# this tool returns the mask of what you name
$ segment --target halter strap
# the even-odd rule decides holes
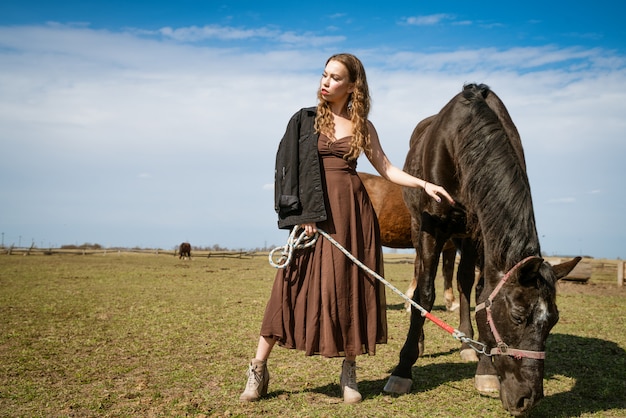
[[[491,306],[494,298],[512,275],[519,267],[531,259],[540,257],[534,256],[529,256],[519,262],[505,274],[491,293],[485,302],[478,304],[475,309],[475,313],[486,308],[487,320],[493,335],[496,341],[497,347],[492,348],[489,355],[508,355],[520,359],[522,358],[545,359],[545,351],[534,351],[511,348],[504,342],[498,332],[492,317]]]

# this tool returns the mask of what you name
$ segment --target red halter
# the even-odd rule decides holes
[[[494,298],[514,272],[524,263],[533,258],[540,258],[536,256],[529,256],[516,264],[515,266],[504,275],[498,284],[489,296],[486,301],[476,306],[475,312],[486,308],[487,320],[496,341],[497,346],[491,349],[490,355],[508,355],[520,359],[524,357],[545,360],[545,351],[534,351],[511,348],[505,343],[504,343],[497,330],[492,317],[491,306]]]

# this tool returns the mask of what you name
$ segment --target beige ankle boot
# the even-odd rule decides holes
[[[268,385],[270,377],[269,373],[267,369],[266,360],[262,360],[252,359],[247,374],[248,378],[245,390],[240,397],[240,401],[246,402],[250,402],[258,400],[261,397],[267,394]]]
[[[357,403],[361,401],[362,397],[358,390],[356,379],[356,362],[344,360],[342,366],[342,372],[340,378],[340,384],[345,404],[346,403]]]

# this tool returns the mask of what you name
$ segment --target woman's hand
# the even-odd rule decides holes
[[[310,237],[314,236],[317,232],[316,224],[314,223],[304,223],[306,224],[301,224],[300,227],[305,230],[304,231],[307,236]]]
[[[423,187],[427,194],[434,198],[437,202],[441,202],[441,198],[440,195],[445,197],[452,205],[456,203],[454,201],[448,192],[441,186],[436,185],[425,181]]]

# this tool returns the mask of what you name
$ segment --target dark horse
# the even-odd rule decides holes
[[[435,299],[434,280],[440,254],[445,243],[451,238],[458,239],[461,256],[457,280],[474,281],[475,267],[479,267],[480,275],[476,288],[476,320],[480,342],[485,345],[485,354],[480,354],[475,377],[475,386],[482,393],[499,392],[503,406],[513,415],[520,415],[531,409],[543,396],[544,355],[548,333],[558,320],[556,301],[556,281],[574,268],[580,257],[553,267],[542,259],[522,146],[518,132],[501,100],[486,85],[467,85],[437,114],[419,123],[412,134],[404,169],[411,174],[445,187],[455,199],[456,205],[435,202],[420,189],[404,189],[404,197],[412,217],[412,239],[417,253],[415,271],[419,286],[412,299],[427,310],[431,310]],[[418,342],[425,318],[414,308],[407,339],[400,353],[400,359],[385,387],[385,391],[393,393],[407,393],[411,390],[413,365],[418,357]]]
[[[401,249],[413,248],[411,237],[411,215],[404,201],[402,187],[377,175],[360,172],[358,173],[367,191],[379,221],[382,246]],[[456,301],[452,287],[456,255],[456,247],[452,241],[448,241],[442,251],[442,272],[444,280],[444,299],[447,311],[455,311],[461,305]],[[473,282],[463,288],[457,280],[460,299],[465,301],[460,315],[461,321],[460,329],[467,334],[473,333],[471,322],[469,299],[473,286]],[[475,351],[464,344],[460,352],[461,358],[466,361],[478,361]],[[414,275],[410,286],[406,293],[407,297],[412,297],[417,285],[417,281]],[[419,344],[419,355],[423,354],[423,334]],[[406,303],[407,309],[410,309],[410,304]]]
[[[190,243],[186,242],[184,242],[180,244],[179,249],[179,259],[183,258],[186,259],[191,259],[191,247]]]

